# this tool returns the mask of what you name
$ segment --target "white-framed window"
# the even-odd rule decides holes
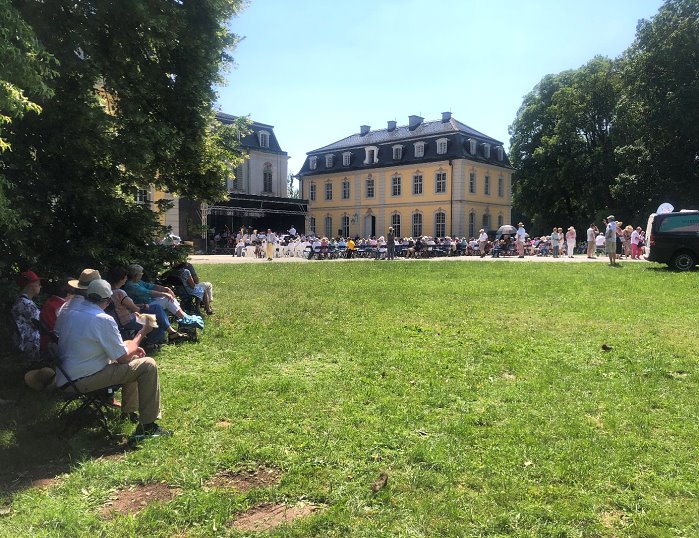
[[[326,183],[325,186],[325,200],[329,201],[332,200],[333,196],[333,192],[332,183]]]
[[[443,138],[436,140],[437,146],[437,154],[438,154],[442,155],[447,153],[447,147],[448,139],[444,138]]]
[[[498,217],[498,227],[503,226],[504,222],[504,218],[503,215],[500,214]]]
[[[446,193],[446,180],[447,176],[446,172],[437,172],[435,175],[435,193]]]
[[[423,142],[416,142],[414,145],[414,155],[416,158],[423,157],[424,155],[424,151],[425,143]]]
[[[311,232],[315,233],[316,229],[316,218],[314,217],[310,217],[309,226]]]
[[[504,197],[504,179],[503,177],[499,177],[498,180],[498,196],[500,197]]]
[[[475,237],[475,225],[476,217],[475,212],[471,211],[468,216],[468,232],[469,238],[471,238]]]
[[[394,213],[391,217],[391,225],[394,229],[394,234],[396,238],[402,237],[401,236],[401,217],[399,213]]]
[[[484,213],[482,219],[482,228],[487,232],[490,227],[490,216],[488,213]]]
[[[490,144],[486,143],[483,144],[484,157],[486,158],[490,158],[491,146]]]
[[[334,162],[334,156],[331,154],[329,154],[325,156],[325,166],[326,168],[330,168],[333,166]]]
[[[413,175],[413,195],[419,195],[423,194],[423,178],[422,174],[418,173],[417,173]]]
[[[476,173],[472,171],[469,175],[469,193],[471,194],[475,194],[476,192]]]
[[[269,144],[270,136],[268,132],[266,131],[259,131],[258,134],[259,141],[260,147],[265,148],[269,148]]]
[[[499,161],[502,161],[504,158],[504,150],[502,146],[498,146],[497,149],[497,157]]]
[[[402,157],[402,152],[403,146],[401,145],[395,145],[392,147],[393,153],[393,159],[396,160],[400,160]]]
[[[351,152],[343,152],[342,156],[343,160],[343,166],[349,166],[351,161]]]
[[[314,184],[310,184],[309,187],[309,200],[311,201],[315,201],[316,199],[316,185]]]
[[[273,192],[273,185],[272,166],[270,162],[264,164],[263,171],[263,191],[268,193]]]
[[[474,139],[469,139],[469,152],[473,155],[475,155],[477,150],[477,141]]]
[[[435,214],[435,237],[439,237],[441,238],[446,236],[446,214],[440,211]]]
[[[341,223],[341,235],[346,238],[349,237],[350,233],[350,217],[346,215],[345,214],[342,218]]]
[[[328,215],[328,216],[325,217],[324,222],[324,233],[325,237],[332,237],[333,234],[332,217]]]
[[[484,176],[484,193],[485,195],[489,195],[491,194],[490,189],[490,179],[489,175],[485,175],[487,176]]]
[[[374,198],[375,194],[375,183],[374,178],[370,177],[368,178],[367,178],[365,183],[366,191],[366,198]]]
[[[412,216],[412,236],[416,239],[423,234],[423,217],[421,213],[415,212]]]
[[[400,196],[401,194],[401,177],[395,174],[392,178],[392,193],[391,191],[392,196]]]
[[[350,197],[350,181],[346,179],[342,181],[342,199],[349,199]]]
[[[378,147],[374,146],[369,146],[364,148],[366,154],[365,159],[363,164],[374,164],[379,162],[378,157]]]
[[[149,189],[139,188],[138,188],[136,192],[135,198],[137,203],[141,204],[145,204],[149,202],[148,201]]]
[[[311,170],[316,170],[317,168],[317,156],[312,156],[310,157],[309,158],[309,166]]]

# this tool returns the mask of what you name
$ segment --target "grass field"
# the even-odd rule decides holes
[[[315,513],[269,531],[264,535],[296,537],[699,537],[697,312],[698,274],[679,274],[651,264],[559,264],[369,262],[200,266],[200,276],[215,283],[215,313],[199,343],[165,347],[159,355],[164,425],[176,431],[172,438],[152,440],[118,457],[96,457],[93,448],[102,442],[98,431],[84,430],[67,442],[56,439],[51,401],[29,394],[21,407],[1,408],[0,463],[5,469],[5,492],[0,503],[0,537],[258,536],[230,525],[250,508],[262,504],[315,505]],[[176,487],[178,495],[168,502],[150,504],[137,514],[102,517],[99,510],[122,488],[156,482]],[[279,471],[280,481],[245,491],[211,486],[210,479],[222,471],[251,471],[261,466]],[[63,473],[45,487],[22,482],[21,473],[48,462]],[[376,482],[384,472],[388,483]]]

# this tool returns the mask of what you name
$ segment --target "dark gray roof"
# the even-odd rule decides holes
[[[244,148],[253,149],[264,152],[269,152],[287,155],[280,147],[273,130],[274,126],[253,121],[250,123],[250,132],[245,136],[241,138],[241,146]],[[217,111],[216,117],[222,124],[231,124],[239,117]],[[258,132],[263,131],[269,133],[269,148],[260,147]]]
[[[408,125],[398,126],[392,130],[385,129],[370,131],[365,134],[357,133],[338,141],[307,153],[308,157],[299,173],[300,177],[327,173],[372,168],[378,168],[415,163],[422,163],[463,158],[478,162],[486,162],[498,166],[511,168],[508,158],[503,148],[502,160],[498,159],[498,148],[504,144],[452,118],[445,121],[439,120],[421,123],[412,129]],[[366,146],[378,146],[378,164],[363,164]],[[448,141],[446,154],[437,154],[436,140],[445,137]],[[414,142],[424,142],[424,157],[414,157]],[[393,159],[393,145],[404,145],[401,159]],[[334,155],[333,166],[326,167],[325,156],[330,154]],[[343,153],[351,152],[350,162],[348,166],[343,165]],[[317,157],[317,169],[310,170],[310,157]],[[471,153],[471,140],[476,141],[476,153]],[[490,157],[486,156],[486,144],[490,146]]]

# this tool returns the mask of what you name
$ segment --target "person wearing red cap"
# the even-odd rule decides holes
[[[35,320],[39,319],[40,312],[33,300],[39,293],[41,289],[41,282],[39,277],[33,271],[27,271],[20,274],[17,279],[17,283],[20,289],[20,295],[12,306],[11,313],[17,327],[19,335],[19,340],[18,345],[19,349],[27,358],[31,362],[38,362],[40,359],[40,338],[38,329],[35,326]]]

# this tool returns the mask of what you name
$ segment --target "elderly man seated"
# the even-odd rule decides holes
[[[58,353],[64,370],[81,392],[89,392],[116,385],[122,385],[122,413],[132,413],[138,409],[138,425],[135,439],[171,435],[169,431],[163,429],[155,422],[160,415],[159,375],[155,361],[147,356],[139,344],[152,329],[145,324],[132,340],[123,342],[114,319],[103,311],[111,300],[112,292],[110,284],[106,280],[98,279],[91,281],[87,288],[85,300],[62,312],[57,319],[56,330],[59,336]],[[59,369],[56,373],[56,385],[61,389],[68,387],[68,380]]]

